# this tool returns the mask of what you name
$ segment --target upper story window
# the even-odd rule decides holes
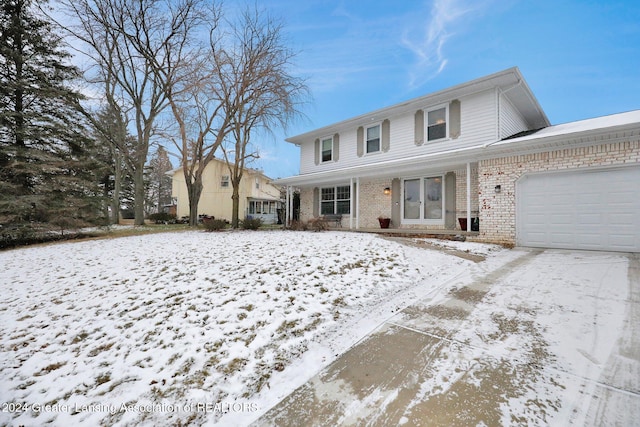
[[[321,161],[323,162],[327,162],[332,160],[333,158],[333,137],[329,137],[321,140]]]
[[[221,178],[221,184],[220,184],[222,188],[228,188],[229,186],[230,180],[229,175],[222,175]]]
[[[260,188],[260,179],[256,177],[255,180],[255,188],[258,189]]]
[[[366,153],[372,153],[380,151],[380,147],[381,137],[380,139],[381,131],[381,125],[374,125],[376,126],[366,127]]]
[[[427,141],[433,141],[443,139],[447,137],[448,123],[447,117],[448,115],[448,110],[446,106],[444,106],[427,112]]]

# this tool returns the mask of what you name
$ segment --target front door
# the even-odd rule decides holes
[[[406,179],[403,182],[403,223],[408,224],[420,224],[431,225],[444,224],[444,181],[442,176],[427,177]]]

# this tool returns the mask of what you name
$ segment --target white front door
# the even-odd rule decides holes
[[[433,176],[431,177],[412,178],[403,180],[403,205],[402,209],[403,215],[402,223],[407,224],[416,224],[435,225],[444,223],[444,181],[442,176]]]

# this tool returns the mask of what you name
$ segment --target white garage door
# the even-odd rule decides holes
[[[616,169],[576,171],[526,175],[517,182],[516,220],[516,236],[517,244],[522,246],[636,252],[640,252],[640,166]]]

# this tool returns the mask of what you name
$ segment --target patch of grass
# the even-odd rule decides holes
[[[333,304],[336,306],[345,306],[346,304],[343,296],[339,296],[341,297],[338,297],[333,300]]]
[[[191,368],[195,362],[195,358],[188,358],[173,375],[173,377],[181,376],[185,376],[190,372]]]
[[[97,376],[95,380],[96,386],[98,386],[100,385],[108,382],[111,381],[110,373],[106,373],[98,376]]]
[[[243,358],[233,358],[229,363],[222,367],[221,371],[227,375],[230,375],[238,371],[242,370],[242,369],[246,364],[248,360]]]
[[[86,331],[82,331],[72,340],[72,344],[75,344],[80,342],[86,339],[89,335]]]
[[[57,362],[59,363],[54,363],[47,366],[42,369],[38,372],[33,375],[35,376],[42,376],[60,368],[66,364],[66,362]]]
[[[112,342],[110,343],[104,344],[97,347],[93,349],[88,353],[88,357],[94,357],[101,353],[101,352],[110,350],[112,346],[116,343]]]
[[[280,334],[285,333],[285,334],[289,331],[295,328],[299,322],[299,320],[286,321],[286,319],[278,328],[275,332],[282,333]]]

